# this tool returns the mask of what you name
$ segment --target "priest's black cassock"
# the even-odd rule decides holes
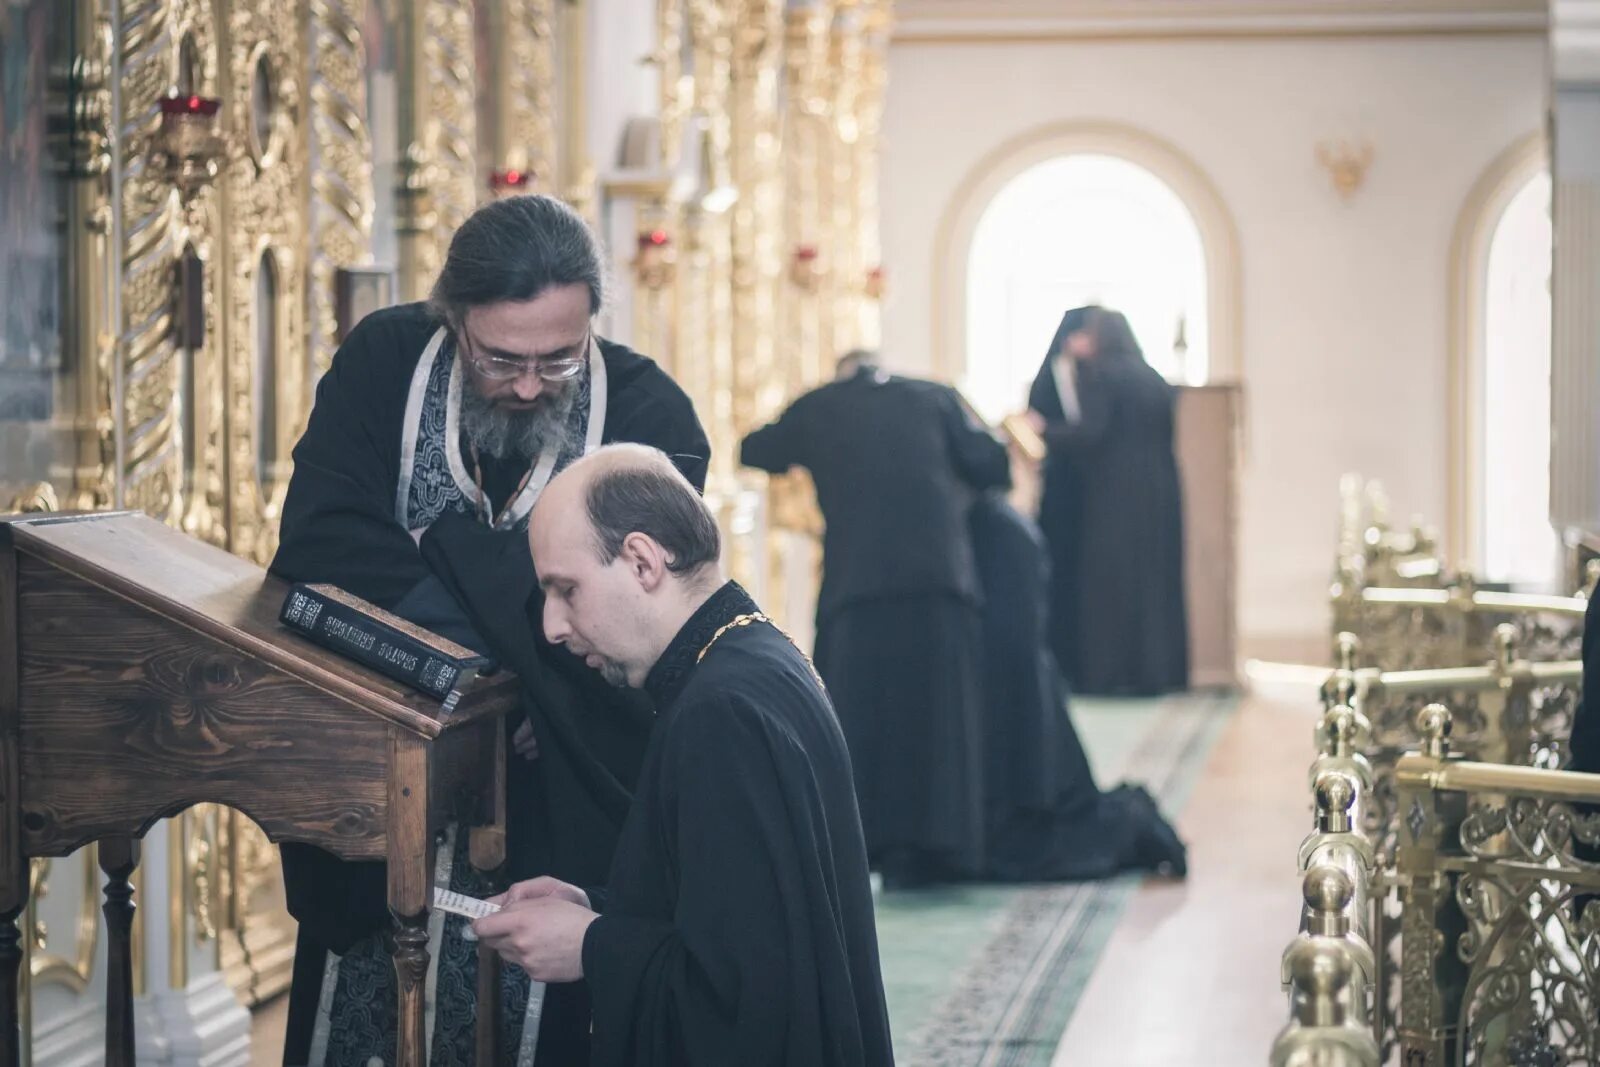
[[[605,891],[591,896],[601,913],[585,934],[582,967],[592,994],[595,1067],[892,1067],[893,1055],[881,978],[866,856],[845,741],[819,680],[789,639],[769,624],[727,625],[759,610],[739,586],[728,582],[691,617],[650,672],[644,684],[660,713]]]
[[[985,430],[968,419],[954,390],[934,383],[889,376],[868,365],[797,399],[777,421],[750,434],[741,445],[743,463],[777,473],[799,465],[811,472],[824,520],[824,571],[817,612],[816,657],[850,746],[869,854],[890,875],[907,880],[980,873],[983,853],[980,594],[968,527],[968,511],[980,490],[1005,482],[1005,449]]]
[[[482,877],[464,861],[464,836],[441,854],[454,887],[483,896],[513,879],[548,873],[578,884],[598,882],[607,870],[648,734],[650,711],[643,698],[614,689],[569,654],[544,643],[539,624],[541,605],[526,542],[526,518],[548,477],[585,452],[613,440],[645,443],[664,450],[698,488],[704,484],[710,448],[687,397],[654,363],[622,346],[595,339],[579,379],[567,444],[537,458],[484,459],[482,503],[447,427],[455,428],[463,382],[452,339],[420,304],[377,311],[356,326],[320,383],[307,431],[297,446],[273,572],[295,581],[326,581],[489,654],[517,673],[524,686],[523,712],[541,746],[538,761],[509,757],[508,868]],[[378,936],[389,925],[382,863],[344,863],[309,845],[282,848],[288,907],[300,924],[284,1062],[364,1067],[370,1055],[392,1060],[395,1003],[392,966]],[[527,983],[508,973],[502,1005],[504,1062],[521,1064],[537,1038],[541,1063],[581,1064],[586,1056],[588,1013],[583,986],[551,988],[535,1034],[524,1033],[534,1000]],[[437,917],[432,1064],[471,1063],[476,951],[461,940],[459,920]],[[407,531],[427,526],[419,545]],[[492,529],[480,516],[484,510],[498,518]]]
[[[1070,670],[1077,641],[1077,529],[1081,504],[1077,463],[1065,450],[1049,449],[1043,463],[1038,521],[1049,551],[1049,644],[1063,673]],[[1043,417],[1047,426],[1059,425],[1068,419],[1057,374],[1067,370],[1054,359],[1069,335],[1083,328],[1090,308],[1077,308],[1066,313],[1051,341],[1049,352],[1029,392],[1029,408]],[[1077,396],[1068,386],[1068,394],[1074,402]]]
[[[1046,419],[1046,492],[1040,514],[1056,566],[1067,570],[1057,580],[1052,608],[1053,643],[1074,692],[1102,695],[1155,695],[1188,687],[1188,637],[1184,595],[1181,491],[1174,449],[1174,390],[1131,343],[1105,346],[1098,354],[1075,362],[1075,386],[1064,382],[1058,341],[1076,328],[1070,311],[1032,388],[1030,405]],[[1075,406],[1062,395],[1063,386],[1074,391]]]
[[[1080,880],[1104,878],[1125,870],[1158,870],[1181,876],[1186,873],[1186,849],[1142,786],[1122,784],[1108,791],[1100,790],[1072,720],[1067,695],[1046,636],[1048,569],[1045,547],[1037,527],[1011,507],[999,492],[980,497],[971,514],[973,544],[984,595],[985,673],[986,828],[988,852],[985,876],[1005,881]]]

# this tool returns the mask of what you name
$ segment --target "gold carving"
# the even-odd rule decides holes
[[[400,288],[403,300],[424,299],[443,261],[450,237],[477,204],[478,174],[474,153],[476,134],[473,9],[471,0],[408,0],[401,14],[408,31],[401,36],[409,42],[398,71],[402,80],[398,143],[405,146],[397,167],[396,228],[400,241]]]
[[[59,498],[53,486],[47,482],[40,482],[29,486],[14,496],[6,510],[13,513],[34,513],[51,512],[60,510]]]
[[[335,271],[368,262],[373,208],[371,139],[364,123],[367,112],[361,33],[367,0],[312,0],[310,5],[312,45],[310,98],[311,110],[310,130],[317,166],[311,178],[311,247],[308,267],[311,353],[315,374],[328,370],[336,345]]]
[[[265,564],[276,548],[276,524],[287,482],[289,450],[304,426],[309,397],[305,374],[303,308],[306,262],[304,245],[305,209],[300,192],[305,175],[307,138],[302,87],[293,75],[306,40],[295,7],[266,0],[237,0],[228,11],[229,43],[224,93],[230,151],[226,201],[226,414],[228,421],[227,485],[231,497],[230,550]],[[258,71],[271,77],[272,124],[292,122],[291,132],[271,134],[260,158],[250,148],[258,118],[251,108]],[[274,297],[268,306],[259,307],[259,298],[269,280]],[[269,360],[257,351],[263,341],[271,344],[276,357]]]
[[[778,145],[779,123],[778,86],[783,54],[783,6],[773,0],[746,0],[735,22],[732,56],[731,116],[732,181],[741,193],[732,213],[732,347],[737,356],[734,366],[732,422],[735,436],[740,438],[776,411],[783,399],[783,380],[777,372],[777,301],[779,296],[782,198]]]
[[[1346,201],[1350,200],[1364,183],[1366,173],[1373,160],[1374,152],[1372,145],[1366,140],[1349,141],[1342,140],[1324,140],[1315,147],[1316,160],[1328,171],[1336,192]]]
[[[85,992],[93,973],[99,925],[97,865],[95,845],[91,845],[63,861],[78,864],[82,873],[79,885],[79,909],[71,955],[48,953],[49,931],[37,912],[37,903],[50,894],[49,880],[54,861],[42,858],[31,860],[29,900],[24,923],[24,950],[27,956],[30,981],[33,986],[60,984],[79,994]]]
[[[491,9],[496,18],[491,32],[494,96],[498,103],[495,127],[490,133],[492,162],[498,169],[534,173],[534,191],[559,194],[555,91],[556,68],[553,23],[554,0],[502,0]]]
[[[478,189],[475,155],[475,81],[473,55],[473,0],[427,0],[423,57],[435,180],[431,184],[434,208],[437,214],[435,240],[441,250],[476,206]]]
[[[54,480],[68,488],[69,508],[109,507],[114,501],[116,477],[115,432],[112,379],[114,354],[111,339],[115,330],[110,318],[115,287],[114,251],[107,240],[111,225],[111,180],[114,117],[110,80],[114,54],[110,0],[76,0],[75,34],[64,69],[56,71],[50,83],[57,120],[50,125],[52,156],[60,162],[67,184],[64,194],[65,292],[72,296],[70,311],[62,317],[67,427],[71,444],[52,472]]]

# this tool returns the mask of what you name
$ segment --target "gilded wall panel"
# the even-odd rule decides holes
[[[495,169],[533,172],[535,191],[560,193],[558,165],[554,15],[555,0],[500,0],[495,9],[503,23],[497,26],[493,87],[501,103],[490,163]]]
[[[113,373],[120,384],[118,471],[122,503],[168,521],[178,517],[177,483],[182,459],[177,446],[179,362],[172,332],[172,270],[181,246],[180,216],[175,190],[155,160],[160,122],[160,101],[174,88],[179,39],[176,34],[178,6],[173,0],[123,0],[121,7],[120,152],[120,302],[118,348],[120,363]]]
[[[778,147],[778,89],[783,57],[783,6],[773,0],[745,0],[736,20],[732,67],[731,158],[733,181],[741,195],[733,210],[733,342],[734,353],[733,420],[735,435],[742,436],[774,413],[783,400],[783,379],[777,372],[777,305],[780,281],[779,249],[782,239],[782,194]]]
[[[298,72],[306,43],[296,7],[272,0],[234,0],[228,9],[224,106],[228,157],[225,191],[226,389],[230,549],[265,565],[276,548],[278,516],[289,473],[288,453],[304,424],[309,404],[303,318],[306,260],[306,212],[304,194],[307,171],[306,105]]]
[[[433,163],[432,199],[436,217],[435,240],[441,255],[451,236],[477,205],[480,175],[476,155],[476,117],[474,95],[477,90],[474,55],[474,5],[472,0],[427,0],[423,54]]]
[[[370,261],[373,204],[372,175],[372,140],[365,123],[368,110],[361,29],[366,17],[366,0],[310,0],[310,89],[311,175],[309,293],[311,377],[326,372],[337,346],[336,274],[338,270]]]

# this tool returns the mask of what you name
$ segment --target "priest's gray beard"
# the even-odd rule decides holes
[[[527,411],[511,410],[498,405],[482,395],[469,382],[461,391],[460,425],[469,442],[481,453],[501,458],[514,457],[532,459],[547,446],[553,446],[558,456],[570,450],[576,443],[576,432],[571,415],[579,391],[576,380],[563,383],[558,392],[544,394],[537,406]]]

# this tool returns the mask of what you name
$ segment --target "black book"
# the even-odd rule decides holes
[[[415,625],[333,585],[320,583],[295,583],[281,608],[280,622],[318,644],[373,669],[390,678],[451,704],[460,691],[490,661],[469,649]]]

